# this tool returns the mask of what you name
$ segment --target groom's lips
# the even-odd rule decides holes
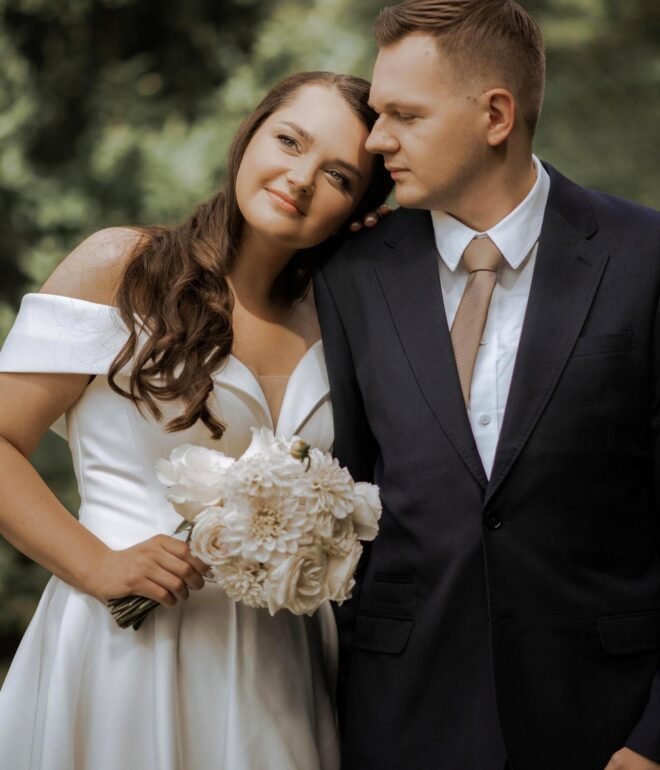
[[[386,170],[389,172],[393,179],[396,179],[396,177],[407,170],[407,169],[400,167],[390,166],[386,165]]]

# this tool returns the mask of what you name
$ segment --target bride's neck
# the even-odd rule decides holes
[[[242,237],[235,264],[229,274],[228,279],[234,293],[244,307],[265,308],[274,308],[280,304],[273,295],[273,287],[278,277],[293,255],[294,251],[283,246],[278,248],[271,243],[266,243],[251,232]]]

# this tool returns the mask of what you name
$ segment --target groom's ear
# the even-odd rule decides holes
[[[495,147],[499,146],[505,142],[513,131],[515,125],[517,105],[513,94],[506,89],[499,88],[486,91],[482,96],[484,107],[488,114],[487,140],[490,146]]]

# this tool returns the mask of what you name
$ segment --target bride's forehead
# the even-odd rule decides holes
[[[301,89],[291,101],[274,112],[267,121],[268,124],[284,124],[298,129],[305,139],[331,141],[345,139],[352,136],[360,137],[366,128],[363,123],[342,95],[335,90],[321,87],[310,87]]]
[[[322,125],[334,117],[338,122],[347,122],[347,117],[354,114],[343,95],[337,89],[313,85],[303,87],[296,92],[288,102],[275,111],[271,117],[276,118],[295,116],[296,122],[307,122],[314,124]]]

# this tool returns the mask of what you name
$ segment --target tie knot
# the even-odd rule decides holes
[[[475,237],[468,245],[463,254],[464,263],[469,273],[482,270],[491,271],[496,272],[502,259],[502,255],[497,247],[489,237]]]

